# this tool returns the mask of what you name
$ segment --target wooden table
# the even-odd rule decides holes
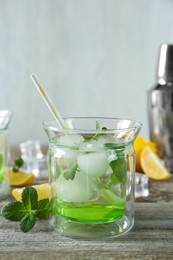
[[[118,259],[139,260],[144,259],[146,260],[173,259],[173,177],[169,180],[164,182],[150,181],[149,184],[150,196],[145,198],[140,198],[136,199],[135,208],[135,224],[132,230],[128,233],[120,237],[105,241],[88,241],[72,239],[60,236],[55,233],[50,226],[48,220],[41,220],[37,221],[36,225],[32,231],[26,234],[19,231],[19,223],[11,222],[1,217],[0,218],[0,259],[6,260],[7,259],[33,259],[64,259],[75,260],[82,259],[105,260]],[[1,207],[4,202],[0,202]]]

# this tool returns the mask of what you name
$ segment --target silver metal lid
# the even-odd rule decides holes
[[[161,84],[165,84],[167,82],[173,82],[173,44],[162,44],[160,48],[159,58],[158,67],[158,75],[157,73],[159,83]]]

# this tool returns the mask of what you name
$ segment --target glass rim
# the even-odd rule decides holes
[[[56,121],[56,120],[47,121],[43,122],[43,126],[45,130],[46,129],[59,132],[78,133],[92,133],[112,133],[116,131],[120,131],[118,132],[124,131],[128,131],[136,129],[136,130],[140,130],[143,124],[135,120],[124,118],[106,117],[64,117],[66,118],[62,118],[66,121],[71,120],[75,121],[80,120],[95,120],[95,122],[99,120],[109,120],[117,122],[126,121],[130,123],[134,123],[134,125],[129,127],[127,127],[117,128],[117,127],[109,129],[110,128],[102,129],[92,129],[74,128],[63,128],[59,127],[57,122]]]

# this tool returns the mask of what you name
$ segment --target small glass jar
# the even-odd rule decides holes
[[[66,236],[85,239],[104,239],[118,236],[130,230],[134,223],[134,200],[135,178],[135,155],[133,145],[135,139],[141,128],[141,124],[135,121],[121,119],[107,118],[65,118],[66,129],[59,128],[56,122],[52,122],[44,123],[44,127],[49,139],[49,175],[51,187],[51,193],[54,198],[54,208],[51,222],[57,232]]]
[[[27,173],[33,173],[37,179],[41,179],[46,178],[48,177],[47,170],[47,156],[43,154],[41,147],[40,141],[38,140],[26,140],[28,141],[19,144],[20,149],[21,153],[21,156],[24,161],[24,165],[22,168],[23,171]]]

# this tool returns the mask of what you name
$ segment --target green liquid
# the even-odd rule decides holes
[[[72,202],[70,206],[69,202],[67,205],[66,203],[60,204],[58,203],[57,213],[67,220],[89,223],[108,222],[116,220],[120,218],[124,215],[125,211],[125,203],[121,206],[109,205],[82,203],[84,204],[77,206],[75,203],[75,206]]]

